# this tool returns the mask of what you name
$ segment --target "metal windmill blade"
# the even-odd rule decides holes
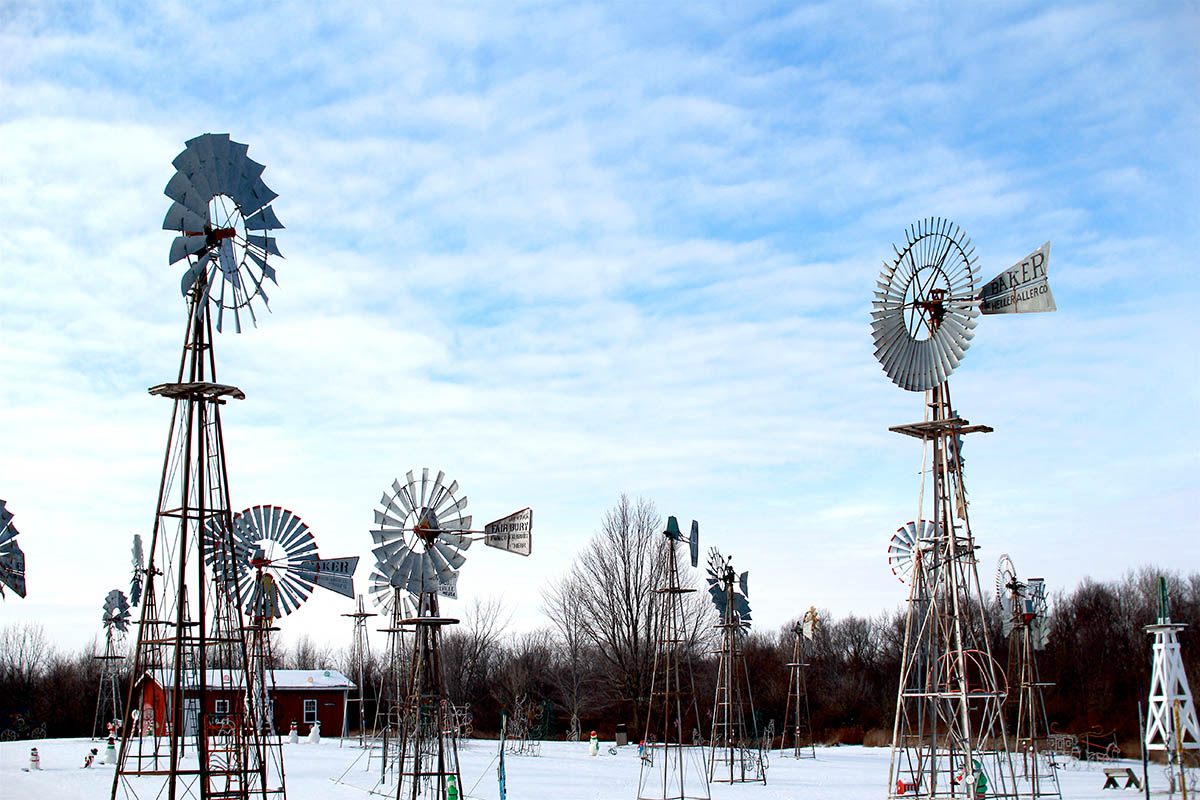
[[[221,587],[226,596],[237,601],[240,607],[245,608],[247,597],[242,590],[244,574],[250,569],[249,562],[254,552],[254,548],[238,537],[232,528],[226,528],[223,519],[211,516],[204,527],[204,560],[213,577],[214,582]]]
[[[114,589],[107,594],[103,605],[102,616],[102,622],[106,630],[111,628],[123,633],[127,631],[131,615],[130,606],[124,594],[119,590]]]
[[[15,538],[20,534],[13,522],[13,515],[6,507],[5,500],[0,500],[0,597],[4,597],[4,586],[8,586],[12,591],[22,598],[26,596],[25,557]]]
[[[889,379],[909,391],[926,391],[944,382],[961,361],[971,341],[980,311],[976,302],[977,260],[969,238],[958,226],[943,218],[928,218],[908,227],[903,246],[894,248],[895,258],[885,265],[878,279],[871,314],[875,353]]]
[[[243,563],[238,571],[239,593],[245,609],[253,615],[279,619],[293,612],[308,599],[315,585],[352,598],[354,594],[352,577],[359,557],[328,559],[319,557],[315,537],[300,517],[286,508],[272,505],[256,505],[233,516],[233,533],[240,546],[236,549]]]
[[[748,598],[748,570],[740,574],[738,581],[741,594]]]
[[[699,526],[697,521],[693,520],[691,524],[690,532],[688,541],[689,545],[690,559],[691,567],[698,568],[699,548]]]
[[[933,522],[926,520],[915,522],[911,521],[900,527],[891,538],[888,549],[888,563],[893,573],[902,583],[906,583],[913,568],[914,553],[921,547],[921,543],[935,536],[937,529]]]
[[[228,134],[206,134],[190,140],[172,163],[178,169],[163,191],[173,202],[164,218],[163,229],[179,232],[170,249],[169,264],[187,259],[187,267],[180,285],[185,297],[195,289],[199,295],[195,313],[204,314],[210,303],[216,314],[216,328],[221,332],[227,311],[232,316],[236,332],[241,332],[243,311],[256,324],[253,302],[257,299],[269,310],[269,299],[263,286],[267,280],[277,283],[275,270],[269,260],[282,257],[275,240],[268,232],[284,228],[270,204],[277,196],[260,178],[265,167],[247,158],[247,146],[230,140]]]
[[[1016,623],[1016,616],[1019,610],[1018,605],[1022,600],[1024,586],[1017,578],[1015,567],[1007,554],[1002,554],[999,559],[995,578],[996,592],[996,597],[1001,609],[1001,629],[1003,635],[1008,636],[1012,631]]]
[[[144,572],[144,561],[141,538],[140,534],[135,534],[133,539],[132,556],[132,564],[133,568],[130,587],[130,596],[131,604],[136,607],[140,602],[142,591]]]
[[[1027,584],[1028,599],[1030,610],[1030,626],[1031,638],[1034,649],[1040,651],[1047,647],[1049,639],[1049,632],[1048,605],[1045,582],[1043,578],[1030,578]]]
[[[384,573],[381,569],[381,565],[376,564],[370,576],[369,583],[369,593],[375,606],[384,614],[391,615],[396,601],[397,594],[396,589],[403,588],[403,584],[393,585],[390,575]],[[415,616],[415,608],[409,600],[405,589],[400,595],[401,610],[400,618],[410,618]]]
[[[813,640],[817,629],[820,623],[819,615],[814,605],[809,607],[802,620],[804,637],[808,640]]]
[[[419,477],[409,470],[404,481],[394,480],[390,493],[385,492],[375,513],[375,527],[370,533],[377,546],[372,550],[381,571],[392,585],[404,588],[413,595],[434,591],[450,598],[457,596],[457,572],[465,562],[464,551],[470,547],[471,517],[464,513],[468,503],[466,496],[458,494],[458,482],[447,483],[445,473],[439,470],[431,479],[429,468],[423,468]],[[489,524],[489,544],[528,554],[532,511],[527,509]]]

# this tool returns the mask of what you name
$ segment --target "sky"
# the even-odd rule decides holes
[[[222,412],[233,507],[282,504],[311,525],[323,556],[362,556],[357,578],[365,589],[375,506],[393,479],[427,465],[460,481],[477,522],[533,507],[533,555],[472,548],[447,613],[464,615],[474,600],[500,599],[515,631],[545,624],[540,591],[562,575],[623,493],[701,526],[702,550],[715,545],[748,572],[756,626],[773,631],[814,604],[836,615],[891,612],[906,595],[885,561],[890,535],[917,514],[921,445],[887,428],[922,418],[922,396],[893,386],[876,361],[868,322],[876,277],[914,220],[950,217],[974,240],[985,282],[1048,240],[1056,313],[984,317],[950,387],[959,413],[996,431],[967,440],[966,481],[985,588],[1002,553],[1053,588],[1116,578],[1141,565],[1200,570],[1195,258],[1200,246],[1200,5],[1185,3],[576,3],[248,4],[0,2],[0,365],[0,485],[27,557],[29,597],[0,600],[0,625],[37,621],[65,649],[98,636],[103,595],[128,585],[130,538],[151,530],[171,407],[145,390],[175,377],[186,320],[179,265],[169,266],[165,187],[184,142],[203,132],[227,133],[263,165],[280,220],[278,286],[258,327],[217,339],[218,378],[246,392]],[[281,625],[285,641],[304,633],[335,647],[350,643],[349,600],[322,590]]]

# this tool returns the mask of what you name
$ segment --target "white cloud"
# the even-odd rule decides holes
[[[377,7],[352,16],[316,5],[299,14],[252,8],[198,26],[191,6],[154,4],[122,17],[102,5],[65,15],[24,9],[0,33],[9,60],[3,82],[0,284],[7,302],[0,328],[0,425],[9,455],[0,465],[0,494],[16,514],[30,566],[30,599],[3,605],[3,619],[52,618],[59,638],[76,644],[93,635],[101,595],[124,580],[130,534],[149,531],[170,409],[144,388],[173,377],[184,325],[178,269],[166,265],[163,188],[184,138],[226,129],[264,163],[283,223],[279,285],[259,329],[218,339],[219,376],[248,394],[223,412],[235,507],[278,501],[304,516],[328,555],[368,554],[371,510],[390,480],[412,467],[439,466],[462,482],[481,521],[532,504],[538,546],[528,561],[473,550],[460,587],[467,596],[503,593],[521,626],[537,624],[538,586],[560,574],[621,491],[655,498],[662,512],[701,520],[706,542],[726,546],[755,576],[756,620],[773,627],[810,605],[871,614],[903,599],[883,557],[890,532],[914,515],[920,448],[885,429],[921,416],[920,398],[891,387],[873,359],[867,314],[877,268],[913,218],[946,213],[975,237],[986,279],[1050,237],[1058,315],[985,319],[954,388],[960,410],[998,430],[968,445],[972,514],[988,559],[1003,550],[1061,585],[1149,559],[1200,564],[1195,542],[1197,380],[1190,363],[1191,256],[1195,251],[1195,101],[1179,89],[1197,71],[1194,59],[1168,60],[1195,14],[1182,10],[1175,26],[1113,7],[1005,10],[946,17],[878,6],[862,14],[810,4],[781,16],[713,7],[635,19],[601,8]],[[331,596],[302,611],[306,627],[348,639]]]

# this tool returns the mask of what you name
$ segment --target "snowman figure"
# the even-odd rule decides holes
[[[594,729],[590,734],[589,745],[589,752],[590,756],[594,757],[598,756],[599,750],[599,742],[597,733]]]
[[[104,755],[104,763],[106,764],[115,765],[117,761],[117,753],[115,743],[115,739],[113,736],[109,736],[107,742],[106,749]]]
[[[311,744],[319,744],[321,739],[320,734],[320,720],[314,722],[308,735],[308,742]]]
[[[293,720],[290,725],[289,736],[289,742],[296,745],[299,741],[298,725],[297,721]]]
[[[30,752],[29,767],[29,771],[41,771],[40,758],[37,747],[33,747]]]

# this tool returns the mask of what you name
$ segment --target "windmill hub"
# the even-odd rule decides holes
[[[907,287],[905,300],[907,329],[914,340],[921,341],[929,339],[940,327],[946,316],[946,301],[949,283],[944,273],[935,267],[925,267],[918,273],[914,282]],[[922,289],[928,292],[925,297],[921,297]],[[930,283],[936,284],[936,288],[929,288]]]

